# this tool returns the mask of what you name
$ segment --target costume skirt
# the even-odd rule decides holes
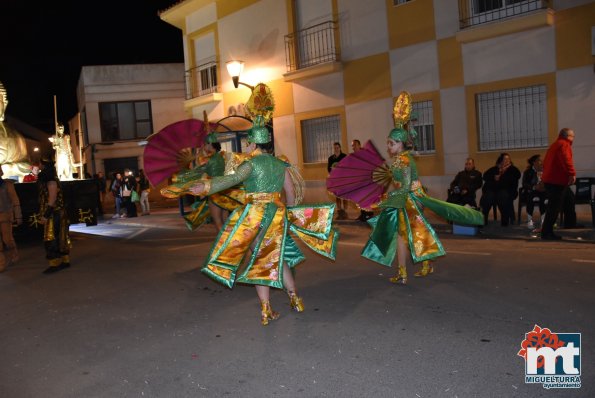
[[[326,257],[334,259],[336,255],[336,244],[339,234],[332,226],[332,222],[335,204],[327,204],[286,206],[281,202],[279,193],[246,193],[246,204],[237,208],[227,219],[206,259],[202,272],[216,281],[228,287],[232,288],[236,282],[283,288],[283,264],[293,267],[306,258],[297,245],[290,232],[312,250]]]
[[[454,222],[466,225],[483,225],[483,214],[467,207],[457,205],[429,197],[417,189],[407,195],[404,208],[386,207],[378,216],[368,220],[373,230],[362,252],[362,256],[386,266],[391,266],[397,251],[397,234],[401,235],[408,243],[412,258],[415,263],[436,258],[446,254],[442,245],[435,231],[424,216],[423,212],[424,208],[430,209],[442,217]]]

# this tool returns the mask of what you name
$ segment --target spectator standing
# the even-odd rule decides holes
[[[527,226],[530,230],[535,228],[535,224],[532,217],[535,205],[536,202],[538,205],[541,217],[545,212],[545,200],[546,198],[544,185],[542,181],[543,162],[540,155],[537,154],[532,156],[527,160],[528,165],[525,171],[523,172],[522,183],[523,190],[521,191],[526,203],[527,221]]]
[[[130,169],[125,169],[122,185],[122,193],[123,203],[127,211],[127,217],[137,217],[136,203],[132,201],[132,191],[136,190],[136,180],[134,174]]]
[[[556,141],[550,145],[544,159],[542,180],[543,180],[548,202],[546,208],[545,218],[542,226],[541,237],[542,240],[561,240],[560,236],[553,233],[553,226],[557,218],[562,202],[565,189],[576,182],[576,173],[573,162],[572,145],[575,135],[574,130],[567,128],[562,128]]]
[[[123,216],[121,213],[121,208],[123,203],[122,192],[122,186],[123,182],[121,173],[114,173],[112,182],[110,190],[114,198],[115,204],[115,215],[111,218],[119,218]]]
[[[140,193],[140,203],[142,211],[141,216],[150,215],[150,207],[148,199],[150,191],[150,184],[148,178],[146,177],[143,169],[140,169],[139,174],[137,178],[138,186],[138,190]]]
[[[514,200],[518,195],[518,187],[521,176],[520,170],[514,166],[508,153],[501,153],[496,162],[496,165],[486,171],[483,175],[484,184],[482,190],[482,196],[480,203],[484,217],[484,221],[487,225],[487,220],[488,214],[493,205],[497,204],[501,214],[501,226],[508,226],[510,221],[514,219],[514,208],[513,204]]]
[[[460,171],[455,177],[451,183],[447,202],[463,205],[468,205],[474,208],[477,208],[476,197],[476,191],[481,188],[483,184],[481,172],[475,169],[474,159],[468,157],[465,162],[464,170]]]
[[[22,217],[19,199],[14,188],[14,182],[11,180],[5,180],[2,178],[4,174],[0,166],[0,232],[2,239],[0,246],[0,273],[5,271],[7,267],[18,260],[18,255],[16,243],[14,239],[12,230],[14,221],[19,226],[22,222]]]
[[[333,147],[334,153],[328,158],[327,169],[329,174],[334,166],[347,156],[342,150],[341,146],[339,142],[334,142]],[[336,209],[338,210],[337,215],[337,219],[343,220],[348,219],[346,209],[347,205],[347,201],[336,196]]]

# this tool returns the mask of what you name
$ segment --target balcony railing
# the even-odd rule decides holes
[[[204,63],[185,72],[186,96],[186,100],[217,92],[218,92],[218,79],[217,75],[218,65],[217,61],[210,61]]]
[[[340,57],[338,48],[335,42],[335,35],[337,27],[336,21],[327,21],[285,36],[285,44],[287,71],[290,72],[328,62],[338,61]]]
[[[525,14],[541,9],[545,9],[551,7],[551,0],[459,0],[459,8],[460,30],[474,26],[515,16],[519,16]]]

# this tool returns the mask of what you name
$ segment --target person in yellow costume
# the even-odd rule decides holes
[[[245,185],[246,203],[235,210],[226,221],[206,259],[202,272],[214,280],[231,288],[236,282],[254,284],[261,304],[261,324],[265,325],[279,317],[279,313],[272,310],[269,299],[270,287],[282,288],[287,291],[291,308],[299,312],[304,310],[303,300],[298,295],[294,278],[290,269],[305,259],[291,235],[290,231],[314,251],[331,259],[335,259],[338,234],[332,227],[335,204],[299,205],[299,191],[294,187],[295,173],[290,164],[270,154],[271,146],[271,135],[261,116],[256,116],[253,128],[249,131],[247,148],[250,153],[233,174],[200,181],[190,185],[189,190],[196,195],[211,195],[241,183]],[[285,196],[285,203],[282,199],[283,192]]]

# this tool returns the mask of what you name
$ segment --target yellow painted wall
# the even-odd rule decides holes
[[[341,123],[341,144],[342,148],[348,148],[347,143],[346,120],[344,107],[337,107],[301,113],[295,115],[295,127],[297,142],[298,165],[302,171],[303,178],[306,180],[323,180],[327,178],[328,174],[326,161],[323,163],[310,163],[306,164],[302,161],[304,160],[303,151],[301,125],[301,121],[303,120],[315,118],[332,115],[340,115]]]
[[[224,112],[225,116],[228,116],[228,110],[231,105],[237,108],[238,104],[246,104],[251,94],[251,92],[249,88],[240,85],[237,89],[233,89],[233,90],[223,93],[223,100]]]
[[[294,114],[293,99],[293,92],[291,83],[284,82],[283,79],[276,80],[264,83],[271,89],[275,102],[274,118],[275,117],[285,116]],[[237,107],[240,103],[246,104],[251,94],[250,89],[242,85],[237,88],[223,93],[223,103],[226,117],[228,108],[231,106]]]
[[[348,104],[391,97],[392,93],[391,85],[390,66],[390,61],[388,52],[375,55],[344,63],[343,77],[344,81],[344,93],[345,103]]]
[[[464,85],[464,75],[462,54],[461,45],[456,39],[455,37],[448,38],[437,41],[438,59],[439,68],[440,88],[444,89]]]
[[[260,1],[261,0],[220,0],[216,2],[217,8],[217,18],[220,19],[226,16],[236,12],[242,9]]]
[[[591,27],[595,25],[595,2],[582,6],[559,11],[555,13],[556,51],[557,69],[565,69],[590,65],[594,63],[594,58],[591,54]]]
[[[518,168],[522,170],[526,163],[526,159],[535,154],[544,154],[546,148],[512,149],[508,149],[489,151],[478,151],[478,126],[475,99],[476,94],[481,93],[516,88],[545,84],[547,88],[548,135],[549,142],[553,142],[556,138],[558,134],[557,128],[558,122],[557,111],[556,84],[555,73],[544,74],[495,82],[466,86],[466,105],[468,132],[468,141],[469,145],[468,152],[470,157],[475,159],[476,166],[479,170],[483,171],[494,165],[497,158],[501,152],[506,152],[510,154],[513,162]]]
[[[433,110],[435,143],[435,154],[419,155],[415,157],[419,175],[444,175],[444,153],[442,136],[443,136],[442,130],[440,93],[439,91],[412,94],[413,102],[432,100]]]
[[[291,115],[294,113],[294,108],[292,83],[287,83],[282,79],[271,81],[266,83],[270,88],[274,98],[275,104],[274,117],[277,117]]]
[[[435,30],[433,0],[416,0],[397,6],[393,6],[393,0],[386,0],[386,4],[388,24],[389,45],[391,49],[399,48],[435,39]]]

